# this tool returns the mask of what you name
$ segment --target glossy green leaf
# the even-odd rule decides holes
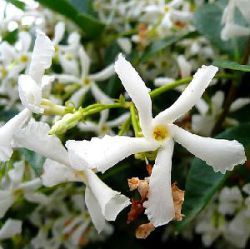
[[[34,152],[26,149],[20,149],[21,153],[24,157],[26,161],[30,164],[33,169],[38,176],[41,175],[45,158]]]
[[[218,61],[214,61],[213,64],[214,65],[221,68],[234,70],[246,72],[250,72],[250,65],[243,65],[239,64],[236,62],[231,61],[217,60]]]
[[[6,1],[14,5],[18,8],[24,10],[25,8],[25,3],[21,1],[17,0],[8,0]]]
[[[185,216],[182,222],[178,222],[176,225],[178,231],[180,231],[193,220],[206,205],[210,201],[213,196],[223,185],[223,184],[230,172],[226,174],[216,173],[214,172],[212,167],[207,165],[205,162],[199,159],[195,158],[192,163],[191,168],[188,174],[186,182],[185,191],[185,199],[182,212]],[[245,148],[248,159],[250,156],[250,123],[246,123],[230,129],[220,134],[217,138],[224,138],[230,140],[237,140],[243,144]],[[240,167],[245,167],[243,166],[237,166]]]
[[[58,13],[63,15],[68,18],[81,28],[80,29],[86,34],[86,36],[91,38],[96,37],[100,35],[104,27],[104,25],[98,20],[85,11],[80,11],[83,9],[79,8],[80,9],[76,8],[76,1],[73,5],[72,2],[68,0],[35,0],[38,2],[46,7],[47,7],[53,10]]]
[[[161,40],[153,42],[152,44],[145,52],[142,56],[141,59],[141,61],[144,61],[151,57],[153,55],[165,49],[175,43],[182,39],[190,37],[196,34],[196,32],[187,32],[180,34],[171,36]]]

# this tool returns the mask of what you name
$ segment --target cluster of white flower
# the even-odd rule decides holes
[[[250,184],[245,184],[241,190],[238,186],[230,187],[224,187],[215,199],[209,205],[197,219],[195,226],[195,231],[202,235],[202,240],[203,244],[207,247],[211,246],[215,241],[221,239],[222,237],[227,244],[227,248],[230,245],[239,248],[246,248],[247,241],[250,237]]]
[[[79,248],[89,242],[107,238],[113,231],[113,227],[106,221],[115,221],[119,213],[132,203],[127,222],[135,220],[140,213],[145,213],[148,219],[148,223],[140,225],[135,233],[138,238],[145,238],[157,227],[167,224],[173,220],[181,221],[183,217],[181,210],[185,194],[171,181],[172,161],[175,142],[183,146],[186,150],[212,167],[215,172],[224,172],[233,170],[234,166],[245,163],[246,158],[244,146],[238,141],[199,136],[210,136],[218,117],[223,111],[224,93],[218,90],[208,103],[201,97],[216,75],[218,68],[212,65],[208,66],[201,64],[209,64],[215,53],[207,40],[203,37],[186,38],[177,42],[177,49],[172,55],[175,62],[170,67],[165,55],[152,57],[152,63],[143,63],[137,66],[142,76],[157,88],[151,91],[125,56],[117,53],[111,63],[102,62],[104,52],[89,42],[83,44],[81,32],[70,23],[62,21],[60,17],[53,18],[50,12],[35,5],[32,10],[25,11],[13,20],[4,18],[0,26],[0,106],[6,113],[15,110],[16,115],[0,126],[0,216],[5,222],[0,231],[0,241],[22,233],[22,221],[6,217],[12,216],[12,211],[18,209],[20,200],[36,205],[28,220],[38,231],[30,241],[30,246],[35,249],[50,248]],[[148,1],[95,0],[95,8],[100,18],[114,30],[122,29],[127,34],[134,28],[133,23],[139,24],[139,32],[132,32],[129,37],[121,35],[116,41],[124,53],[130,54],[133,46],[142,45],[144,50],[152,42],[175,34],[194,30],[191,21],[193,14],[191,3],[181,0],[173,0],[168,3],[162,0]],[[228,240],[234,240],[232,233],[237,225],[242,223],[242,228],[237,236],[243,248],[249,235],[245,217],[249,217],[249,197],[244,201],[239,189],[236,194],[226,187],[220,194],[217,213],[226,220],[225,215],[238,213],[227,225],[227,230],[220,231],[220,227],[207,227],[207,220],[215,213],[209,211],[197,226],[197,232],[203,234],[205,244],[209,246],[220,233]],[[102,179],[103,174],[120,162],[132,155],[146,162],[148,169],[148,175],[144,180],[134,177],[128,180],[130,191],[139,191],[140,201],[131,199],[120,192],[112,189]],[[158,90],[163,90],[178,79],[185,80],[189,85],[180,87],[181,94],[170,107],[165,108],[163,103],[160,113],[153,117],[154,107],[151,99]],[[35,174],[22,153],[23,149],[31,151],[45,159],[40,174]],[[231,27],[233,18],[229,12],[231,1],[224,15],[225,26],[224,37],[232,37]],[[11,32],[9,25],[14,21],[19,27],[16,40],[11,43],[4,38],[4,32]],[[250,98],[239,98],[230,106],[232,112],[250,103]],[[116,84],[114,88],[121,89],[118,96],[111,97],[106,88],[106,83],[112,81]],[[181,124],[186,114],[190,117],[188,129],[184,129]],[[29,27],[24,32],[23,24],[26,17],[33,17]],[[237,121],[226,117],[224,125],[236,125]],[[76,135],[64,134],[74,126]],[[195,106],[199,113],[191,115],[191,110]],[[242,189],[249,195],[249,185]],[[155,161],[151,168],[149,161]],[[242,15],[249,14],[243,11]]]

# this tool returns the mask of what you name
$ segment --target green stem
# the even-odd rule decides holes
[[[139,121],[137,115],[135,107],[133,103],[132,102],[130,106],[131,120],[134,131],[136,137],[140,137],[141,135],[141,130],[139,125]]]
[[[131,117],[129,116],[127,120],[122,124],[120,129],[118,133],[118,136],[122,136],[123,135],[129,130],[131,122]]]
[[[174,89],[179,86],[188,84],[192,79],[192,77],[188,77],[181,79],[166,85],[160,87],[155,89],[149,93],[152,98],[153,98],[169,90]]]

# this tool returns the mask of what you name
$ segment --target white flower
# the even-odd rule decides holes
[[[129,155],[142,152],[158,150],[158,154],[156,160],[149,182],[150,191],[149,189],[148,201],[144,203],[149,220],[155,226],[163,225],[173,219],[175,215],[171,187],[171,174],[172,156],[174,144],[173,140],[181,144],[189,151],[197,157],[205,161],[217,171],[225,172],[227,170],[232,170],[235,165],[243,163],[246,159],[244,149],[242,145],[236,141],[230,141],[222,139],[205,138],[192,134],[173,124],[174,121],[191,109],[200,98],[206,88],[214,76],[218,69],[213,66],[204,66],[198,70],[194,76],[192,81],[173,105],[162,112],[154,118],[152,116],[152,102],[145,84],[130,63],[129,64],[121,54],[115,64],[115,69],[125,88],[135,104],[138,111],[140,124],[144,137],[134,138],[119,136],[106,136],[103,138],[94,138],[90,141],[67,141],[66,146],[73,151],[86,162],[86,165],[78,165],[77,170],[87,167],[95,168],[102,173]]]
[[[216,210],[214,205],[211,205],[207,208],[198,216],[196,225],[195,226],[195,232],[201,234],[202,241],[205,246],[207,247],[211,246],[216,239],[223,234],[226,228],[226,222],[223,215],[219,214],[216,214]]]
[[[250,24],[250,6],[248,1],[246,0],[229,0],[228,4],[224,10],[221,22],[224,26],[221,32],[221,39],[226,41],[234,37],[246,36],[250,34],[250,30],[248,25],[248,27],[246,27],[236,23],[235,20],[235,12],[237,7],[247,22]]]
[[[1,228],[0,231],[0,240],[2,240],[6,239],[11,238],[17,234],[20,234],[22,230],[22,222],[18,220],[11,219],[9,218]]]
[[[6,176],[3,182],[4,182],[1,190],[0,191],[0,200],[1,198],[0,207],[0,217],[3,217],[8,209],[9,209],[20,196],[22,196],[27,200],[34,203],[46,204],[48,198],[44,195],[35,191],[42,186],[42,183],[40,178],[36,178],[29,181],[23,182],[23,181],[25,166],[23,162],[21,162],[19,163],[14,164],[14,169],[13,169],[8,172],[8,176]]]
[[[219,204],[218,208],[219,212],[225,215],[226,214],[232,215],[238,210],[236,209],[240,209],[242,205],[243,199],[241,192],[237,186],[235,186],[231,188],[225,187],[223,189],[220,193],[219,196]]]
[[[118,127],[122,124],[128,119],[130,114],[129,113],[125,113],[114,119],[109,121],[107,120],[108,118],[108,113],[103,111],[100,115],[101,116],[99,121],[100,122],[96,123],[92,121],[85,121],[78,124],[78,128],[82,131],[89,131],[94,132],[99,136],[104,136],[105,134],[114,135],[114,133],[112,130],[112,128]]]
[[[15,116],[11,119],[4,125],[0,127],[0,161],[4,162],[10,159],[11,156],[13,151],[12,147],[13,137],[14,133],[18,131],[27,121],[31,116],[31,114],[29,110],[28,109],[24,109],[24,110]]]
[[[74,32],[68,35],[68,44],[64,45],[59,44],[62,40],[65,34],[65,24],[64,22],[60,22],[56,24],[54,37],[52,41],[54,45],[55,49],[55,56],[58,57],[60,63],[63,69],[64,73],[77,75],[79,74],[79,70],[77,60],[78,51],[80,47],[80,36],[78,33]]]
[[[224,93],[221,91],[217,91],[211,99],[211,103],[209,108],[209,106],[205,100],[201,99],[196,103],[196,107],[200,114],[196,114],[192,115],[192,130],[196,133],[198,133],[205,136],[209,136],[210,135],[219,115],[223,111]],[[234,101],[230,107],[230,113],[234,112],[247,105],[250,103],[250,98],[239,98]],[[232,118],[226,118],[225,123],[228,124],[233,124],[237,123],[237,120],[233,120]]]
[[[45,162],[44,167],[44,172],[42,176],[43,184],[46,186],[53,186],[60,183],[69,181],[84,182],[86,186],[85,197],[85,201],[92,220],[98,232],[102,231],[105,226],[105,219],[109,221],[114,221],[119,212],[131,203],[128,198],[118,192],[111,189],[105,183],[101,181],[93,171],[87,167],[82,167],[80,171],[74,170],[73,167],[78,168],[82,165],[86,165],[86,162],[75,153],[75,151],[68,147],[68,153],[58,138],[54,136],[48,135],[50,128],[47,124],[39,122],[30,122],[29,125],[15,135],[15,140],[19,146],[22,146],[38,153],[48,158]]]
[[[246,248],[246,245],[248,240],[250,236],[250,217],[248,216],[247,215],[246,211],[243,209],[238,213],[228,225],[227,228],[224,233],[224,238],[237,248]]]
[[[70,100],[74,103],[76,107],[80,106],[82,100],[85,94],[86,94],[90,89],[92,93],[96,100],[102,103],[111,103],[113,102],[110,97],[109,97],[97,86],[96,82],[101,81],[103,81],[109,78],[113,75],[114,75],[114,68],[113,64],[110,65],[99,72],[94,74],[90,74],[90,65],[91,61],[84,48],[82,47],[78,50],[80,62],[81,70],[81,74],[80,76],[69,74],[55,75],[55,78],[59,80],[60,82],[65,83],[76,83],[80,86],[81,86],[79,90],[78,90],[71,96]]]
[[[18,85],[19,94],[22,104],[33,112],[36,113],[41,113],[44,111],[40,104],[42,97],[42,92],[44,84],[48,84],[48,78],[44,76],[45,70],[51,66],[52,61],[52,57],[54,53],[54,48],[53,44],[50,40],[45,34],[41,32],[37,32],[37,37],[35,43],[34,49],[32,54],[31,63],[28,70],[27,74],[19,76]]]

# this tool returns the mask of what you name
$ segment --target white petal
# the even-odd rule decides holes
[[[113,75],[115,74],[114,65],[112,64],[108,66],[101,71],[97,73],[89,75],[89,78],[94,81],[103,81],[109,78]]]
[[[82,141],[77,141],[71,140],[67,141],[66,146],[68,150],[72,150],[85,160],[88,164],[87,166],[91,168],[97,168],[98,171],[104,172],[113,166],[120,161],[129,156],[136,153],[144,152],[148,151],[152,151],[156,149],[158,145],[149,142],[143,138],[134,138],[122,136],[114,136],[114,137],[106,135],[102,138],[92,138],[91,141],[84,140]],[[82,169],[81,167],[77,169]]]
[[[113,100],[107,95],[94,83],[92,83],[91,86],[91,91],[96,100],[97,101],[104,104],[109,104],[113,103]]]
[[[119,77],[122,83],[132,100],[134,102],[139,114],[140,123],[144,136],[149,137],[151,136],[152,120],[152,102],[148,92],[149,91],[145,84],[139,75],[130,63],[120,54],[115,64],[115,70]]]
[[[61,142],[56,136],[52,135],[48,135],[50,128],[46,123],[31,121],[26,127],[22,129],[17,133],[14,136],[16,144],[20,147],[24,147],[50,159],[60,162],[64,164],[68,164],[68,157],[66,149],[64,147]]]
[[[16,58],[16,52],[14,48],[15,47],[13,47],[6,42],[4,40],[0,45],[0,49],[1,61],[3,61],[3,65],[4,64],[8,65],[6,64],[12,63],[10,62]]]
[[[231,23],[229,23],[225,25],[221,32],[221,39],[225,41],[226,41],[232,38],[237,37],[244,36],[248,36],[250,33],[250,31],[248,27],[245,27],[237,24]]]
[[[125,113],[116,118],[107,122],[106,121],[107,126],[111,128],[113,127],[117,127],[124,123],[130,116],[130,113]]]
[[[72,77],[76,77],[74,76],[73,75],[79,75],[79,69],[78,60],[77,62],[76,58],[69,59],[67,55],[69,54],[59,54],[59,60],[61,65],[63,69],[63,72],[66,74],[72,74],[72,76]]]
[[[119,38],[118,37],[117,42],[120,47],[126,54],[130,54],[132,50],[132,44],[130,39],[122,37],[123,38]]]
[[[13,169],[8,172],[8,175],[10,179],[12,184],[16,186],[20,184],[22,181],[25,169],[25,165],[23,161],[19,161],[21,162],[16,162],[14,165],[14,169]]]
[[[98,202],[93,194],[89,188],[87,187],[85,191],[85,202],[90,215],[93,223],[95,227],[99,234],[103,230],[105,226],[105,219],[103,215],[102,214],[101,209]]]
[[[101,211],[106,220],[110,221],[114,221],[119,213],[126,207],[130,204],[129,198],[123,195],[119,192],[113,190],[109,187],[102,181],[101,181],[95,173],[90,169],[86,169],[85,173],[87,177],[87,181],[86,184],[93,194],[98,202],[101,209]]]
[[[47,69],[51,66],[53,54],[54,54],[54,48],[53,44],[50,40],[45,34],[41,32],[37,32],[37,36],[34,47],[32,55],[31,62],[28,73],[33,79],[37,84],[41,84],[42,77],[46,69]]]
[[[53,41],[54,44],[59,44],[59,42],[63,39],[65,31],[65,24],[62,22],[60,22],[56,24],[55,29],[55,33]]]
[[[86,87],[82,87],[78,90],[70,97],[70,101],[74,104],[75,107],[79,107],[80,106],[83,99],[85,95],[88,91],[91,88],[88,86]]]
[[[86,222],[82,224],[74,230],[72,235],[71,235],[70,239],[72,242],[72,244],[78,246],[81,238],[82,238],[83,235],[84,237],[85,232],[87,229],[89,225],[89,222]]]
[[[2,218],[10,207],[13,205],[14,201],[15,201],[13,196],[11,192],[12,191],[8,191],[0,190],[0,218]]]
[[[34,203],[41,204],[45,205],[46,204],[49,202],[49,198],[44,194],[40,193],[28,193],[24,195],[24,198],[30,202]]]
[[[98,125],[95,123],[91,121],[83,121],[85,122],[78,123],[77,127],[82,131],[85,131],[98,132]]]
[[[79,50],[79,56],[81,64],[81,70],[83,79],[84,78],[88,76],[89,74],[90,64],[90,62],[91,64],[90,59],[88,55],[83,47],[82,46]]]
[[[7,238],[11,238],[15,235],[18,234],[20,234],[22,230],[22,221],[12,219],[8,219],[0,230],[0,240],[7,239]]]
[[[239,9],[247,22],[250,23],[250,8],[249,1],[247,0],[238,0],[234,2],[236,3],[236,4]]]
[[[230,112],[232,112],[236,111],[249,104],[250,102],[250,98],[239,98],[235,100],[232,104],[230,108]]]
[[[76,175],[73,169],[65,165],[58,163],[58,162],[47,159],[44,164],[43,167],[42,181],[45,186],[51,187],[58,184],[68,182],[82,182],[82,179]]]
[[[42,96],[42,90],[40,86],[33,80],[31,76],[27,75],[20,75],[18,81],[18,89],[20,98],[23,105],[30,110],[35,113],[43,113],[44,109],[40,107],[40,104]]]
[[[173,122],[191,109],[198,101],[201,97],[203,93],[215,75],[218,70],[218,68],[211,65],[212,66],[204,66],[200,67],[193,77],[193,79],[183,92],[179,98],[174,102],[174,104],[156,116],[155,119],[158,122]]]
[[[187,77],[191,75],[191,71],[192,69],[191,63],[189,63],[183,55],[179,55],[178,57],[177,55],[177,62],[180,69],[181,74],[181,78],[183,78]]]
[[[167,84],[171,83],[175,82],[175,79],[167,77],[159,77],[157,78],[156,78],[154,82],[155,86],[156,86],[160,87],[158,86],[169,85]]]
[[[79,33],[75,32],[73,32],[69,35],[68,40],[68,44],[72,46],[71,47],[74,49],[78,47],[77,46],[81,43],[80,42],[81,37]]]
[[[163,148],[159,150],[152,173],[149,179],[149,187],[148,200],[144,203],[145,211],[150,221],[155,227],[160,226],[166,224],[172,220],[175,216],[175,212],[172,194],[171,181],[171,177],[172,157],[174,144],[171,139]]]
[[[35,178],[35,179],[25,182],[21,183],[19,186],[19,188],[23,189],[26,192],[32,192],[36,190],[42,186],[42,182],[40,178]]]
[[[220,171],[224,174],[226,170],[232,170],[235,165],[242,164],[246,161],[246,158],[244,148],[239,142],[235,140],[231,141],[223,139],[216,139],[207,137],[207,138],[192,134],[182,129],[177,126],[173,125],[170,129],[174,140],[180,144],[197,157],[205,161],[208,165],[212,166],[215,172]]]
[[[224,100],[225,97],[224,92],[220,91],[217,91],[213,97],[211,98],[212,106],[215,110],[213,110],[213,114],[214,113],[216,114],[221,112]]]
[[[201,99],[199,99],[195,105],[195,106],[199,112],[200,114],[205,115],[208,111],[209,107],[205,100],[204,101],[201,97]]]
[[[61,83],[76,83],[81,84],[80,80],[75,76],[73,75],[63,74],[57,75],[59,74],[56,74],[52,76],[56,77],[54,78],[57,80]]]
[[[31,114],[29,110],[28,109],[24,109],[24,110],[15,116],[10,120],[3,126],[0,129],[0,160],[3,161],[7,161],[11,157],[12,153],[11,143],[13,138],[14,133],[18,131],[25,123],[31,116]]]
[[[31,43],[32,39],[30,33],[26,32],[21,32],[19,33],[19,37],[22,47],[22,52],[26,53],[27,51],[28,53]]]
[[[192,118],[192,131],[194,131],[194,132],[204,136],[208,136],[211,135],[212,130],[215,124],[215,117],[207,115],[193,115]]]

